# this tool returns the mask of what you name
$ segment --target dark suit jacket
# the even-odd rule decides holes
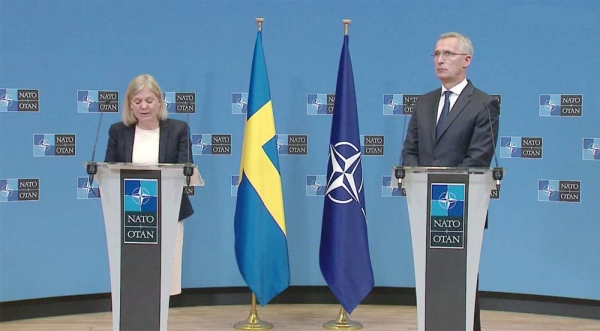
[[[159,159],[159,163],[193,163],[191,147],[191,142],[189,138],[189,132],[187,124],[183,121],[171,119],[166,119],[160,122]],[[112,124],[109,130],[109,138],[105,158],[105,162],[132,162],[133,145],[135,137],[135,125],[128,126],[121,122]],[[182,199],[180,211],[179,220],[182,220],[192,215],[194,212],[189,199],[186,195],[182,193]]]
[[[402,156],[404,166],[476,167],[489,167],[494,154],[496,141],[498,136],[499,118],[499,104],[497,100],[486,93],[478,89],[470,81],[459,96],[442,126],[440,137],[436,138],[436,128],[438,106],[441,95],[441,88],[419,97],[413,112],[403,147]]]

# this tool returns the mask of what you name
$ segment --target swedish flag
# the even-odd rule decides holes
[[[238,267],[245,281],[261,305],[267,304],[270,300],[289,286],[290,278],[287,242],[281,180],[277,150],[277,141],[266,66],[262,44],[262,32],[258,30],[255,46],[252,67],[249,96],[240,170],[240,180],[238,190],[234,225],[235,231],[235,250]]]

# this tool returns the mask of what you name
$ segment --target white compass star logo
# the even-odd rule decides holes
[[[132,193],[131,196],[136,204],[141,205],[145,204],[149,201],[150,195],[147,189],[141,187],[137,187]]]
[[[316,111],[317,109],[317,111],[321,109],[321,107],[323,104],[319,98],[317,98],[312,102],[312,106]]]
[[[86,181],[83,186],[82,189],[87,193],[85,194],[89,194],[90,190],[91,192],[93,188],[92,185],[90,185],[89,181]]]
[[[556,190],[555,189],[555,188],[550,185],[546,185],[543,189],[544,194],[548,197],[552,196]]]
[[[512,142],[508,142],[505,147],[508,151],[511,155],[515,149],[516,151],[517,146],[511,141]]]
[[[93,98],[92,98],[88,95],[89,96],[85,96],[82,101],[85,106],[89,109],[93,104],[94,102]]]
[[[13,189],[9,184],[5,184],[0,190],[1,193],[6,197],[7,197],[11,196],[14,190]]]
[[[319,188],[323,187],[322,183],[315,179],[310,185],[311,189],[316,192],[320,189]]]
[[[169,108],[171,104],[171,100],[167,97],[165,96],[163,101],[164,101],[165,108],[167,109]]]
[[[544,107],[545,107],[546,110],[550,112],[555,109],[556,105],[556,103],[552,100],[551,99],[547,101]]]
[[[355,173],[360,164],[361,156],[360,150],[355,146],[348,142],[340,142],[333,146],[330,145],[330,155],[332,168],[332,172],[328,182],[327,189],[325,193],[333,202],[344,204],[349,203],[354,200],[360,203],[359,194],[362,190],[362,178],[358,178],[361,183],[357,183],[357,178],[355,178]],[[352,197],[350,198],[341,200],[333,197],[332,192],[339,189],[345,191]],[[346,157],[340,153],[337,148],[341,146],[348,146],[354,150],[354,154]]]
[[[47,142],[45,138],[43,138],[37,145],[40,150],[44,151],[44,152],[48,150],[51,145]]]
[[[391,99],[388,103],[387,105],[389,109],[393,111],[397,109],[399,104],[395,99]]]
[[[455,195],[453,193],[446,191],[440,195],[438,199],[438,204],[439,202],[440,206],[446,210],[452,209],[456,204],[457,200]]]
[[[2,94],[4,95],[0,96],[0,103],[4,105],[6,107],[11,106],[13,102],[13,98],[8,94]]]
[[[283,146],[284,145],[283,142],[281,142],[278,138],[276,142],[278,152]]]
[[[202,150],[204,150],[205,149],[207,145],[205,141],[202,139],[201,139],[195,144]]]
[[[243,97],[239,97],[241,98],[236,102],[237,107],[241,110],[243,110],[247,104],[247,99],[246,101]]]
[[[594,156],[599,154],[600,152],[600,146],[598,144],[594,143],[592,143],[588,148],[589,152]]]

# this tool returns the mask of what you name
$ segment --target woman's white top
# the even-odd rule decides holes
[[[144,130],[137,126],[136,127],[133,148],[132,159],[132,163],[153,164],[157,164],[159,160],[160,126],[152,130]]]

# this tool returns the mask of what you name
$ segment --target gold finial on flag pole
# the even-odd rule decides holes
[[[257,29],[259,32],[262,31],[262,23],[264,22],[264,18],[257,17],[256,19],[255,17],[255,22],[256,20],[258,27],[257,25]]]
[[[254,293],[252,293],[251,302],[251,310],[248,318],[244,321],[238,322],[232,327],[237,330],[268,330],[273,328],[273,324],[262,320],[258,316],[256,306],[256,297]]]
[[[349,19],[345,19],[343,20],[344,28],[344,34],[346,37],[349,33],[349,25],[351,22],[351,20]]]

